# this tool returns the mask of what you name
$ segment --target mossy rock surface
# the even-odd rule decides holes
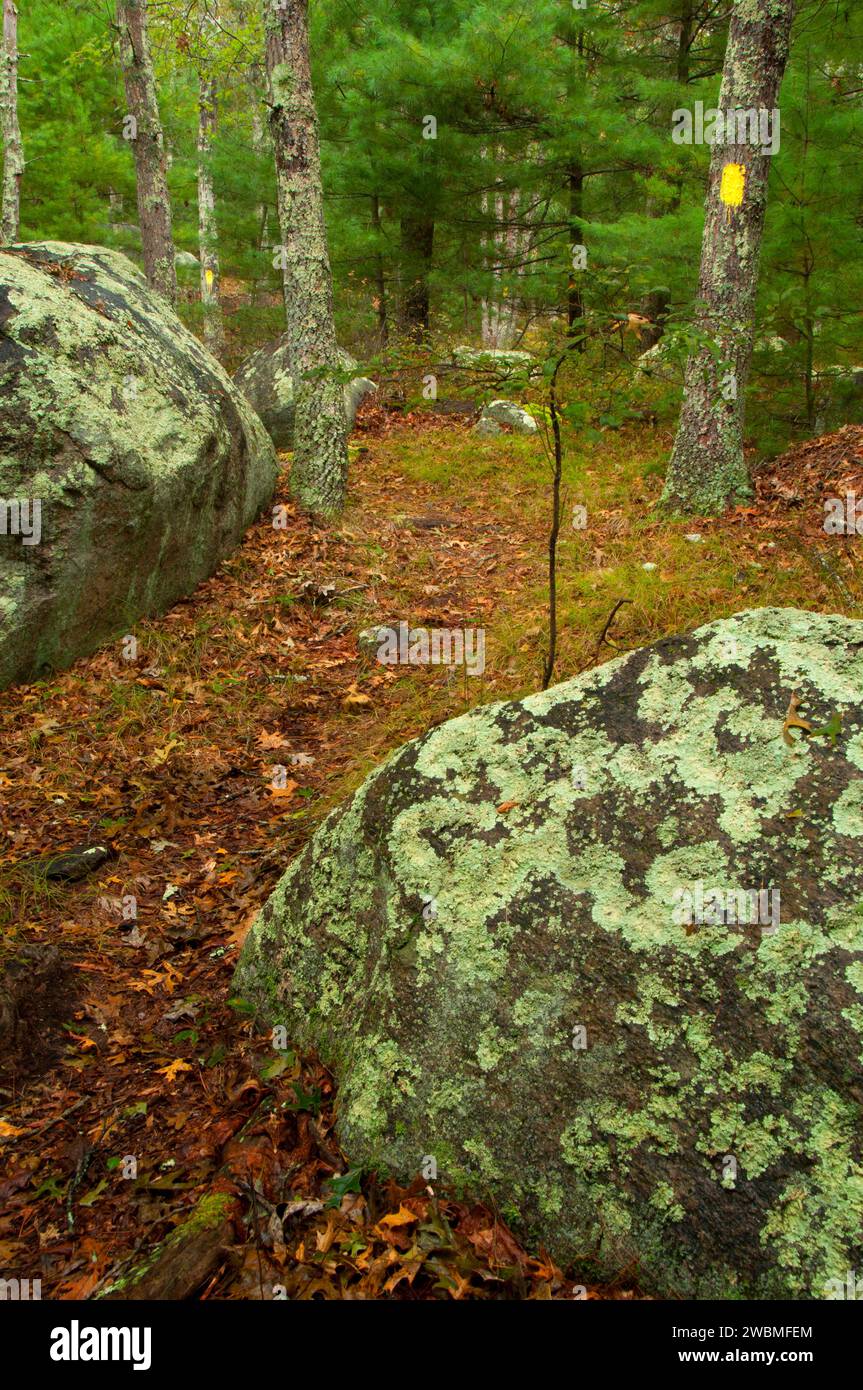
[[[292,450],[294,441],[295,399],[294,385],[288,357],[287,334],[259,349],[248,358],[235,373],[234,382],[260,416],[276,447],[281,450]],[[347,429],[352,430],[358,408],[365,396],[377,389],[375,382],[363,377],[354,377],[344,383],[343,390]],[[346,373],[355,370],[358,364],[348,353],[340,349],[339,358],[342,370]]]
[[[523,701],[486,706],[436,728],[396,753],[321,828],[281,881],[251,929],[235,982],[267,1025],[283,1024],[301,1045],[315,1047],[337,1072],[339,1134],[351,1161],[412,1178],[433,1155],[440,1180],[492,1198],[522,1233],[588,1277],[635,1276],[646,1291],[685,1296],[817,1298],[863,1259],[863,623],[793,610],[750,611],[662,641]],[[778,889],[779,925],[724,920],[682,923],[680,892]],[[831,725],[833,734],[782,733],[793,691],[814,731]]]
[[[219,365],[121,253],[98,247],[44,241],[0,250],[0,499],[41,503],[41,535],[38,544],[25,544],[20,533],[0,534],[0,687],[64,667],[110,636],[123,633],[142,615],[163,611],[210,574],[233,549],[272,494],[278,470],[275,451],[259,419]]]
[[[456,367],[467,370],[495,371],[501,374],[532,374],[540,370],[540,365],[532,353],[522,350],[513,350],[494,348],[475,348],[464,345],[454,348],[453,363]]]

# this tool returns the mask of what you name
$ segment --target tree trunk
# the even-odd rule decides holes
[[[683,0],[682,10],[679,17],[678,42],[676,69],[677,82],[681,85],[688,85],[690,74],[691,50],[695,32],[694,0]]]
[[[725,129],[712,154],[702,249],[697,326],[716,347],[718,358],[706,343],[694,349],[687,364],[682,412],[662,499],[676,509],[703,514],[717,513],[750,495],[750,484],[743,451],[744,403],[753,343],[755,299],[771,157],[753,143],[735,143],[742,134],[736,121],[731,141]],[[738,0],[732,15],[718,108],[727,113],[739,110],[774,111],[787,59],[795,0]]]
[[[252,104],[252,142],[256,156],[262,159],[267,156],[272,160],[272,149],[268,130],[260,115],[266,83],[265,73],[262,63],[255,62],[250,65],[249,76]],[[270,222],[271,207],[266,201],[256,205],[256,223],[258,230],[255,244],[256,260],[262,263],[265,256],[272,251],[273,243]],[[251,283],[251,301],[254,306],[258,303],[262,281],[266,282],[267,276],[256,273]]]
[[[421,342],[428,333],[430,324],[430,296],[429,279],[432,263],[435,227],[434,220],[424,212],[413,211],[402,216],[400,230],[402,267],[404,276],[401,309],[401,324],[404,334],[413,341]]]
[[[372,195],[371,219],[376,238],[377,248],[375,254],[376,309],[379,329],[379,345],[382,350],[388,345],[389,338],[387,292],[384,262],[381,246],[382,227],[379,195],[376,193]]]
[[[271,101],[270,126],[275,154],[285,287],[288,351],[295,392],[294,457],[290,488],[299,505],[308,512],[333,517],[344,505],[347,479],[346,421],[334,322],[332,281],[324,218],[317,117],[310,73],[308,33],[308,0],[290,0],[281,8],[262,0],[266,64]]]
[[[582,290],[582,283],[577,271],[573,268],[570,273],[567,306],[567,317],[569,336],[576,339],[578,350],[584,352],[586,345],[585,336],[586,326],[584,322],[585,308]],[[584,244],[584,232],[580,222],[583,217],[584,174],[580,164],[571,167],[568,174],[569,196],[570,237],[572,246]]]
[[[493,284],[491,296],[481,301],[481,330],[483,347],[506,350],[511,347],[515,338],[515,301],[505,295],[503,281],[505,271],[518,273],[519,261],[524,240],[520,223],[520,211],[521,197],[518,189],[511,189],[507,196],[498,177],[494,195],[494,221],[491,235],[484,238]],[[480,207],[485,217],[490,210],[489,192],[483,192]],[[499,164],[504,159],[504,150],[496,149],[493,154]]]
[[[19,231],[20,183],[24,168],[24,161],[17,106],[18,62],[17,29],[17,9],[13,0],[3,0],[3,42],[0,51],[0,122],[2,126],[4,161],[2,196],[2,213],[0,217],[0,241],[6,245],[17,240]]]
[[[224,333],[220,297],[220,269],[218,249],[218,233],[215,209],[215,200],[211,169],[212,138],[216,123],[216,87],[214,79],[201,77],[199,81],[198,160],[198,173],[199,253],[201,272],[201,300],[204,312],[203,329],[205,343],[212,352],[217,353],[224,347]]]
[[[133,118],[132,140],[136,169],[138,210],[145,272],[149,284],[173,304],[177,299],[171,208],[167,182],[167,163],[146,22],[146,0],[117,0],[117,18],[120,54],[129,116]]]

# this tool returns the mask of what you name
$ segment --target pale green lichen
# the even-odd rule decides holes
[[[0,496],[42,499],[41,564],[23,564],[9,547],[0,566],[0,606],[7,621],[0,635],[0,685],[39,674],[44,666],[62,667],[113,634],[124,633],[140,615],[162,610],[208,575],[237,542],[271,494],[278,474],[274,450],[259,420],[221,368],[123,255],[103,248],[44,241],[0,252],[0,278],[10,307],[4,323],[5,352],[0,377],[4,401],[4,450],[0,457]]]
[[[859,623],[790,611],[765,610],[736,616],[513,705],[487,707],[437,728],[387,761],[322,829],[279,886],[247,941],[237,981],[271,1021],[278,1010],[298,1038],[320,1048],[338,1073],[341,1139],[357,1160],[413,1177],[424,1153],[437,1155],[441,1178],[515,1208],[520,1226],[563,1259],[577,1258],[608,1275],[638,1260],[644,1286],[701,1296],[816,1296],[840,1260],[859,1261],[861,987],[863,947],[863,824],[858,813],[859,768],[845,750],[859,748],[863,661]],[[673,912],[676,892],[698,882],[743,891],[773,885],[783,894],[778,931],[745,921],[687,926]],[[843,709],[842,738],[788,746],[781,735],[790,692],[796,685],[817,723]],[[707,1203],[720,1206],[702,1231],[697,1216]]]

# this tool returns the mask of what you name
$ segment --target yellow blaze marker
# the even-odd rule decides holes
[[[212,288],[214,280],[214,274],[211,268],[207,268],[205,271],[205,277],[206,285],[208,290]]]
[[[722,170],[720,189],[720,198],[722,202],[730,207],[739,207],[743,202],[746,176],[746,171],[743,165],[735,163],[729,163]]]

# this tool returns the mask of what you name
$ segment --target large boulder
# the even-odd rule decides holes
[[[162,611],[204,579],[235,546],[273,492],[278,466],[271,442],[257,417],[214,359],[121,253],[96,247],[47,242],[5,248],[0,254],[0,591],[0,686],[65,666],[144,614]]]
[[[690,1297],[825,1297],[863,1257],[863,623],[797,610],[751,611],[654,644],[528,699],[476,709],[402,748],[325,822],[266,903],[243,949],[236,984],[268,1025],[283,1024],[301,1045],[315,1048],[337,1070],[339,1136],[351,1161],[409,1178],[421,1171],[494,1200],[519,1229],[585,1276],[634,1275],[646,1291]]]
[[[287,335],[251,354],[235,373],[234,382],[262,419],[276,447],[285,451],[293,448],[295,405],[293,380],[288,361]],[[353,428],[358,407],[367,394],[376,390],[376,384],[368,378],[356,377],[344,383],[344,399],[348,432]],[[346,372],[354,370],[358,364],[348,353],[339,349],[341,368]]]

